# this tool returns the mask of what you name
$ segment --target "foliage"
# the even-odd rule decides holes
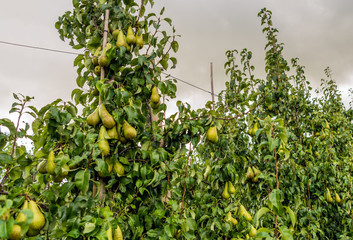
[[[58,99],[39,110],[27,104],[32,98],[14,95],[16,100],[11,111],[19,114],[17,125],[6,119],[0,119],[0,124],[8,129],[8,133],[0,133],[1,206],[0,211],[0,238],[9,238],[15,225],[21,225],[23,235],[34,217],[30,210],[20,209],[25,200],[35,200],[45,214],[46,224],[34,239],[112,239],[112,231],[120,229],[125,239],[346,239],[352,237],[352,182],[351,175],[352,109],[346,110],[329,68],[325,70],[326,78],[321,82],[320,97],[311,97],[309,82],[305,79],[304,67],[299,65],[296,57],[289,64],[283,57],[284,44],[277,41],[278,30],[273,27],[270,10],[262,9],[259,14],[267,40],[265,64],[266,79],[257,79],[253,74],[255,67],[251,64],[252,52],[246,49],[226,51],[225,73],[230,77],[225,90],[220,93],[217,102],[208,102],[204,108],[193,111],[188,103],[177,102],[178,112],[166,118],[166,99],[176,96],[176,85],[172,79],[162,79],[161,72],[175,67],[177,61],[171,54],[178,51],[177,35],[170,19],[162,17],[164,9],[158,14],[146,12],[146,5],[153,7],[153,0],[141,1],[140,6],[131,0],[94,1],[73,0],[74,9],[61,16],[55,26],[62,40],[67,39],[72,48],[84,50],[74,61],[78,75],[76,80],[78,87],[72,91],[73,103]],[[128,36],[130,25],[136,35],[143,37],[143,44],[128,43],[113,32],[117,29]],[[33,134],[28,134],[29,125],[19,129],[20,118],[26,113],[35,117],[32,126]],[[33,141],[33,149],[29,150],[17,141],[24,137]],[[164,99],[161,103],[158,95],[151,101],[152,88],[156,95],[157,87]],[[111,116],[115,127],[107,126],[103,116]],[[131,137],[125,130],[127,126],[137,131],[137,137]],[[216,127],[217,136],[205,137],[211,127]],[[335,200],[331,203],[327,201],[327,188],[332,192]],[[98,122],[87,121],[88,116],[92,120],[97,108]],[[27,221],[19,221],[20,212],[26,215]],[[99,58],[105,55],[108,63],[104,65]],[[107,133],[116,127],[117,136]],[[104,22],[108,12],[109,20]]]

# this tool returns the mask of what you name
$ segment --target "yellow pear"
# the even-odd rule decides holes
[[[101,47],[98,47],[95,52],[92,58],[92,62],[94,65],[98,65],[98,57],[100,53],[101,49]]]
[[[118,139],[119,137],[118,132],[116,127],[115,126],[112,128],[107,130],[107,133],[110,139]]]
[[[135,44],[136,42],[136,38],[134,34],[131,26],[129,26],[127,31],[126,40],[128,44]]]
[[[250,215],[242,204],[240,204],[238,213],[240,217],[243,216],[244,216],[244,217],[247,221],[251,221],[252,220],[252,216]]]
[[[113,172],[117,174],[119,176],[123,176],[125,171],[124,166],[117,160],[116,160],[113,167]]]
[[[249,166],[246,174],[246,178],[249,180],[253,179],[255,176],[254,172],[251,166]]]
[[[102,150],[102,154],[105,156],[109,155],[110,149],[109,143],[107,139],[104,137],[107,135],[106,128],[102,125],[100,129],[99,135],[98,138],[98,148]]]
[[[124,137],[128,140],[132,140],[137,136],[137,132],[135,128],[133,127],[125,120],[123,124],[123,129]]]
[[[100,67],[99,65],[94,68],[94,72],[98,77],[101,73],[101,65]]]
[[[121,30],[118,34],[118,39],[117,37],[116,45],[118,48],[123,47],[125,47],[126,49],[127,45],[127,44],[125,40],[125,36],[123,32]]]
[[[117,224],[117,227],[114,231],[114,240],[123,240],[123,237],[122,232],[119,226]]]
[[[228,199],[230,196],[228,190],[228,182],[226,182],[223,193],[222,192],[222,196],[224,199]]]
[[[152,92],[150,100],[152,104],[153,103],[158,104],[160,101],[160,96],[158,92],[158,89],[155,85],[152,89]]]
[[[108,58],[108,57],[105,52],[103,53],[102,54],[98,59],[98,62],[99,66],[104,67],[108,67],[110,63],[109,59]]]
[[[211,172],[211,167],[208,165],[207,164],[204,174],[204,178],[206,181],[208,176]]]
[[[250,228],[249,235],[250,237],[254,237],[256,235],[257,231],[251,224],[251,230]]]
[[[252,166],[252,169],[255,176],[259,175],[261,172],[261,171],[254,166]]]
[[[109,240],[113,240],[113,236],[112,227],[110,226],[106,232],[107,238]]]
[[[99,112],[99,108],[97,107],[87,118],[87,124],[93,126],[97,125],[100,121]]]
[[[237,191],[236,190],[233,184],[229,181],[228,184],[228,190],[229,194],[233,194]]]
[[[327,202],[332,203],[333,201],[332,196],[331,198],[330,190],[327,188],[326,198]]]
[[[47,169],[46,169],[48,173],[52,175],[55,174],[56,163],[55,162],[55,155],[53,150],[49,152],[47,162]]]
[[[19,222],[26,222],[26,215],[24,213],[20,212],[19,213],[17,216],[16,221]],[[21,209],[23,210],[28,209],[28,202],[29,201],[25,200],[23,206],[22,204],[22,208]]]
[[[116,124],[114,119],[111,114],[107,111],[104,104],[101,104],[99,107],[99,116],[103,124],[106,128],[113,128],[115,125]]]
[[[213,143],[217,143],[218,139],[217,129],[216,126],[213,126],[209,128],[206,134],[206,136],[207,140]]]
[[[144,42],[143,39],[142,34],[136,34],[136,44],[140,49],[144,46]]]
[[[228,212],[228,213],[225,219],[227,223],[228,222],[229,222],[233,224],[234,225],[235,225],[239,222],[234,218],[233,219],[231,212]]]
[[[12,226],[12,232],[11,230],[10,240],[18,240],[22,239],[21,232],[21,227],[20,225],[16,225],[16,224]]]
[[[47,163],[46,165],[47,160],[43,160],[38,164],[37,169],[37,171],[42,174],[43,174],[47,173]]]
[[[341,198],[340,197],[336,192],[335,190],[335,200],[337,203],[341,203]]]
[[[45,224],[45,218],[44,216],[38,207],[36,203],[32,199],[31,201],[30,199],[28,208],[33,212],[33,219],[29,227],[30,228],[34,230],[39,230],[43,228]]]

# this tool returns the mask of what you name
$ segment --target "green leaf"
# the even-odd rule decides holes
[[[85,195],[88,190],[89,186],[90,173],[87,169],[85,170],[80,170],[80,171],[76,173],[75,178],[75,185],[81,190],[83,195]]]
[[[286,206],[284,206],[284,207],[289,215],[292,223],[292,225],[294,228],[297,220],[296,216],[293,211],[292,211],[290,207]]]
[[[171,46],[174,52],[176,53],[178,51],[179,47],[179,45],[177,41],[173,41],[171,44]]]
[[[1,119],[0,120],[0,125],[2,125],[8,128],[10,132],[10,135],[15,135],[16,131],[16,129],[14,123],[9,119],[5,118]]]
[[[0,163],[3,164],[13,164],[14,162],[12,156],[9,155],[5,153],[0,153]]]
[[[259,219],[264,215],[269,212],[270,212],[270,209],[266,207],[263,207],[259,209],[257,213],[256,213],[254,218],[254,222],[256,226],[257,229],[259,224]]]
[[[87,222],[84,227],[83,233],[86,234],[92,232],[96,227],[95,223]]]

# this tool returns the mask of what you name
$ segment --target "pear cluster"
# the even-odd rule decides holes
[[[27,217],[26,216],[23,212],[19,212],[15,220],[15,224],[13,225],[10,237],[11,240],[19,240],[25,237],[24,235],[28,235],[26,236],[31,237],[38,235],[40,231],[44,226],[46,221],[44,216],[40,209],[35,201],[31,200],[29,201],[25,200],[24,204],[23,204],[21,209],[24,210],[29,209],[33,214],[33,218],[29,225],[29,227],[27,231],[22,231],[21,223],[25,223],[27,221]]]
[[[67,155],[61,151],[60,151],[58,155],[56,157],[54,150],[51,150],[48,155],[46,160],[44,160],[37,165],[37,169],[39,173],[44,174],[48,173],[49,175],[50,173],[51,179],[55,182],[60,182],[69,174],[70,168],[66,163],[70,160],[69,159],[68,155]],[[57,166],[56,159],[60,157],[63,161],[61,162],[66,162],[61,166]]]
[[[123,240],[123,237],[122,232],[119,226],[117,226],[117,227],[114,231],[113,233],[112,227],[109,227],[107,231],[106,230],[107,239],[110,240]]]
[[[249,166],[246,173],[246,179],[253,182],[258,182],[258,175],[262,172],[254,166]]]
[[[161,98],[158,92],[158,89],[155,85],[152,89],[152,91],[150,99],[150,104],[152,109],[158,109],[161,104],[160,98]]]
[[[257,122],[255,123],[254,123],[252,127],[248,129],[248,134],[253,137],[254,136],[255,136],[257,131],[259,128],[259,126]]]
[[[330,203],[333,203],[333,199],[331,195],[330,191],[327,187],[326,189],[326,192],[325,197],[326,201]],[[340,204],[341,203],[341,199],[339,195],[338,195],[336,191],[335,192],[335,199],[336,203]]]

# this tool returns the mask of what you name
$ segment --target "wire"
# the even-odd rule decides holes
[[[59,50],[47,48],[33,46],[22,44],[14,43],[0,40],[0,43],[15,46],[29,48],[39,50],[49,51],[54,52],[68,54],[75,55],[79,55],[79,53],[77,53],[66,51]],[[207,90],[190,83],[179,78],[163,72],[162,73],[177,80],[195,88],[210,94],[213,95],[211,94],[213,93]],[[214,96],[218,97],[218,95],[217,94],[213,94]]]

